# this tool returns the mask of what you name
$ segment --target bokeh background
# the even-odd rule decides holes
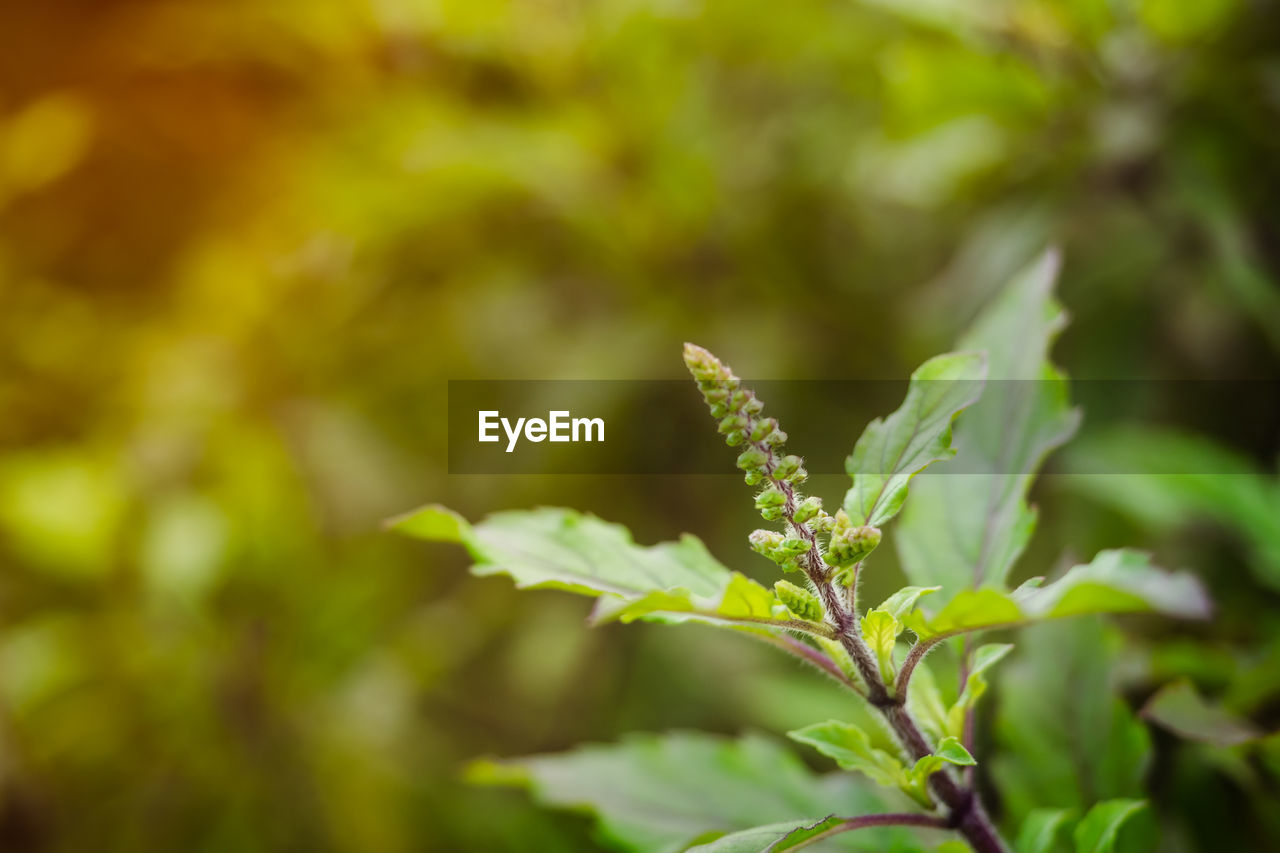
[[[583,627],[585,602],[469,577],[462,554],[385,535],[379,520],[432,499],[471,514],[534,504],[569,504],[630,525],[644,543],[695,530],[730,564],[768,576],[744,545],[754,514],[737,477],[447,476],[445,380],[471,378],[679,378],[679,344],[689,338],[717,350],[743,375],[765,378],[898,378],[949,343],[1004,278],[1052,242],[1065,253],[1061,295],[1073,318],[1055,358],[1075,378],[1280,379],[1280,12],[1272,0],[835,0],[433,0],[49,0],[0,5],[0,843],[4,851],[222,851],[595,850],[585,819],[537,811],[521,793],[467,787],[459,769],[472,756],[554,750],[639,729],[775,730],[839,714],[841,699],[815,677],[741,640],[692,627]],[[1165,452],[1240,473],[1087,487],[1050,475],[1036,491],[1045,520],[1022,574],[1041,574],[1064,553],[1135,543],[1201,575],[1220,606],[1213,626],[1126,625],[1113,646],[1117,674],[1097,682],[1135,711],[1161,682],[1188,674],[1210,698],[1270,729],[1280,723],[1280,501],[1274,444],[1226,448],[1212,430],[1254,418],[1256,401],[1243,397],[1213,414],[1200,441],[1139,436],[1127,452]],[[1127,785],[1155,798],[1170,850],[1278,848],[1275,750],[1197,746],[1153,729],[1156,760]],[[1006,709],[1035,678],[1033,657],[1010,669]],[[1177,414],[1178,401],[1153,392],[1152,411]],[[896,588],[889,559],[871,590]],[[841,481],[818,479],[817,491],[834,500]]]

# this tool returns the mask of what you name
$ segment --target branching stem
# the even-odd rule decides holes
[[[894,826],[912,826],[945,829],[951,828],[946,819],[937,816],[915,813],[882,813],[846,818],[822,832],[793,845],[790,849],[800,849],[838,834],[864,828]]]

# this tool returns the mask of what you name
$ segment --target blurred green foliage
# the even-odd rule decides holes
[[[705,516],[697,529],[723,560],[752,565],[742,536],[752,512],[735,479],[448,478],[443,464],[446,378],[678,377],[678,342],[695,338],[725,353],[745,376],[900,376],[948,342],[995,286],[1050,239],[1064,247],[1063,300],[1075,317],[1056,358],[1076,377],[1265,377],[1280,375],[1280,235],[1274,211],[1280,192],[1280,17],[1270,0],[1067,2],[587,2],[55,0],[0,7],[0,623],[0,849],[61,851],[592,849],[582,821],[533,812],[520,796],[462,787],[457,767],[478,753],[536,753],[633,729],[774,727],[824,716],[831,697],[774,656],[693,629],[582,631],[583,607],[548,594],[519,601],[504,583],[467,578],[460,556],[382,536],[378,519],[432,497],[472,514],[502,506],[565,503],[628,522],[641,542],[674,537],[677,518]],[[1246,674],[1275,642],[1275,592],[1247,572],[1271,552],[1213,537],[1163,559],[1203,571],[1232,630],[1218,656]],[[1239,776],[1193,772],[1156,786],[1157,806],[1211,839],[1239,816]],[[1046,487],[1044,553],[1116,545],[1136,522]],[[1155,664],[1126,689],[1132,702],[1217,646],[1148,636]],[[1239,706],[1275,728],[1275,683]],[[1251,416],[1251,400],[1212,414],[1210,427]],[[757,678],[708,686],[710,665]]]

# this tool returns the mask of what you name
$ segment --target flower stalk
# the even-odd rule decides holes
[[[842,509],[833,516],[823,510],[819,498],[802,496],[797,488],[807,477],[802,458],[780,452],[787,438],[775,419],[763,417],[763,404],[722,361],[701,347],[686,343],[683,357],[714,417],[719,418],[719,430],[730,446],[743,448],[736,461],[748,485],[761,487],[755,503],[765,521],[781,522],[784,530],[756,530],[749,539],[752,548],[788,572],[802,572],[812,590],[805,590],[787,582],[778,595],[792,612],[804,611],[805,618],[821,615],[853,663],[864,687],[859,693],[880,713],[909,757],[915,762],[935,750],[905,706],[911,671],[933,644],[916,644],[895,680],[887,684],[876,657],[862,637],[856,601],[856,585],[862,564],[881,542],[881,531],[875,527],[855,525]],[[945,817],[923,821],[920,825],[940,825],[956,830],[979,853],[1009,853],[988,816],[971,778],[963,785],[945,768],[929,776],[929,787],[946,809]],[[854,822],[849,829],[874,823]]]

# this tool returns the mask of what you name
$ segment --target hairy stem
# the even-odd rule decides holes
[[[942,638],[940,636],[916,642],[909,651],[898,674],[895,684],[895,695],[906,698],[911,677],[915,668],[924,657]]]
[[[812,665],[860,695],[865,695],[861,687],[854,681],[825,653],[793,637],[785,635],[760,635],[760,639]]]
[[[838,834],[864,828],[891,826],[913,826],[946,829],[950,826],[945,819],[936,816],[913,813],[883,813],[847,818],[824,831],[794,845],[790,849],[798,849],[814,844]]]
[[[857,631],[857,616],[845,609],[845,598],[825,577],[819,587],[824,606],[844,648],[848,651],[866,685],[868,702],[882,715],[913,761],[933,753],[932,746],[905,706],[911,672],[934,643],[927,641],[916,644],[908,655],[891,694],[885,685],[877,663]],[[928,781],[931,789],[948,810],[947,824],[961,834],[977,853],[1008,853],[1008,849],[994,827],[972,785],[962,786],[946,769],[933,774]]]

